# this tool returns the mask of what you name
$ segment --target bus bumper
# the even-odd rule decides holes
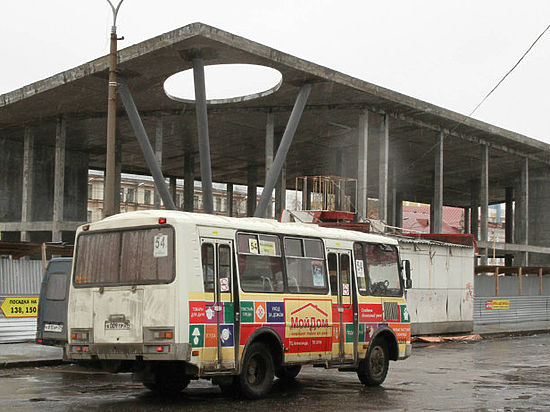
[[[411,356],[412,350],[412,345],[411,343],[407,343],[405,344],[404,345],[404,352],[402,352],[400,351],[399,355],[399,359],[402,360],[407,358]]]
[[[189,361],[191,357],[191,345],[188,343],[162,343],[140,344],[78,344],[72,343],[65,346],[66,360],[90,360],[94,359],[117,360],[152,360],[159,361],[163,360],[172,361]]]

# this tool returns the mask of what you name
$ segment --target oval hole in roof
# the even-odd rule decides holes
[[[206,99],[208,104],[235,103],[266,96],[278,90],[282,83],[282,75],[278,70],[264,66],[248,64],[221,64],[205,66]],[[193,73],[192,68],[170,76],[164,83],[164,89],[167,96],[173,100],[188,103],[193,103],[195,99]]]

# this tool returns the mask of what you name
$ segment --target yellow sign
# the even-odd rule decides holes
[[[276,255],[276,251],[275,242],[271,241],[260,240],[259,245],[260,243],[260,253],[263,255]]]
[[[510,307],[510,301],[508,300],[493,300],[493,309],[509,309]]]
[[[34,317],[36,317],[38,312],[38,307],[39,297],[35,296],[28,297],[6,297],[2,303],[0,307],[3,313],[6,318]]]
[[[487,300],[486,303],[486,309],[490,310],[501,309],[509,309],[510,307],[510,301],[508,300]]]

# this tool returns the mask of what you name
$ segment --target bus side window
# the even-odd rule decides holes
[[[368,291],[367,280],[367,276],[366,272],[367,266],[365,263],[363,247],[361,243],[356,242],[354,245],[354,250],[355,268],[356,278],[358,286],[359,292],[362,295],[367,295]]]
[[[282,261],[279,238],[273,235],[261,234],[254,234],[238,233],[238,264],[240,284],[243,291],[248,292],[282,292],[284,289],[282,270]]]
[[[348,254],[340,254],[340,271],[342,287],[342,304],[350,304],[351,302],[350,267],[350,260]]]
[[[338,277],[337,256],[333,253],[328,253],[328,266],[330,283],[331,291],[332,296],[338,296]]]
[[[285,237],[284,242],[286,261],[286,268],[288,288],[291,293],[305,293],[326,294],[328,290],[325,265],[324,252],[322,241],[318,239],[313,239],[293,238]]]
[[[204,292],[214,292],[214,246],[210,243],[202,243],[202,266],[203,272]]]
[[[218,265],[219,281],[220,283],[219,288],[220,292],[231,292],[231,248],[227,245],[220,245],[218,251]]]

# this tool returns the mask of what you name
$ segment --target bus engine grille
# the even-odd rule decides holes
[[[387,321],[400,321],[400,317],[399,306],[396,302],[384,302],[383,305],[384,311],[383,316],[384,314],[384,320]]]

